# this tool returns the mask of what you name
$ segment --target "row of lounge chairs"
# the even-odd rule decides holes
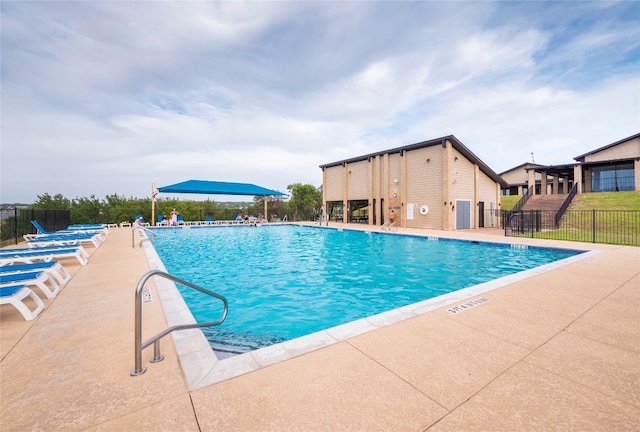
[[[0,252],[0,304],[11,304],[21,313],[26,320],[34,320],[44,308],[43,300],[31,289],[36,287],[47,299],[54,299],[71,277],[67,269],[60,263],[52,259],[58,254],[58,250],[47,250],[45,254],[41,253],[37,255],[29,254],[27,250],[23,253],[15,252],[10,256],[4,251]],[[35,308],[31,309],[24,301],[29,296],[35,304]],[[75,246],[79,254],[87,254],[81,246]]]
[[[28,247],[24,248],[10,248],[0,249],[0,305],[9,304],[15,307],[23,316],[27,320],[33,320],[44,310],[45,306],[42,298],[31,289],[36,287],[46,298],[51,299],[55,297],[71,278],[70,272],[57,260],[63,259],[74,258],[83,266],[88,263],[89,255],[83,246],[84,242],[98,248],[108,234],[106,226],[99,225],[83,226],[71,226],[67,229],[53,233],[47,232],[36,221],[32,221],[39,234],[25,236]],[[31,309],[25,301],[29,297],[35,305]]]
[[[23,236],[29,247],[35,247],[56,245],[56,246],[84,244],[91,244],[97,248],[106,238],[109,233],[109,229],[105,226],[100,225],[92,227],[86,226],[72,226],[64,230],[53,232],[48,232],[35,220],[31,221],[38,232],[35,234],[26,234]]]
[[[251,217],[246,220],[242,219],[226,220],[219,220],[191,221],[178,220],[177,224],[172,226],[204,226],[227,225],[238,225],[249,224],[253,225],[258,224],[265,224],[269,222],[265,219],[260,219],[255,217]],[[157,222],[156,226],[160,227],[164,226],[167,227],[171,226],[169,221],[167,219]]]

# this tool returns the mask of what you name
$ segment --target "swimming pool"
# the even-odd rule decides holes
[[[220,293],[229,299],[229,314],[223,326],[203,330],[212,348],[218,352],[241,353],[292,339],[362,318],[408,305],[576,255],[583,251],[507,245],[391,234],[288,225],[284,226],[177,229],[158,230],[153,245],[167,270],[172,274]],[[197,322],[215,319],[220,315],[219,305],[207,296],[179,286],[180,291]]]

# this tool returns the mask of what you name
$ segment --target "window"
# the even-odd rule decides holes
[[[632,163],[626,163],[622,164],[612,165],[592,168],[592,192],[598,192],[625,191],[631,191],[635,190],[634,168]]]

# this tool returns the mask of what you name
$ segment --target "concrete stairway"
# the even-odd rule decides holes
[[[535,195],[530,198],[525,204],[522,209],[524,211],[540,210],[541,211],[550,211],[557,212],[560,208],[567,197],[567,194],[554,194],[552,195]]]

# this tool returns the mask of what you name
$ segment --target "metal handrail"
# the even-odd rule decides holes
[[[135,246],[135,232],[136,230],[140,230],[146,233],[147,237],[145,238],[141,236],[141,239],[139,243],[139,247],[142,247],[142,243],[145,241],[150,241],[154,239],[156,238],[156,234],[154,231],[147,228],[143,226],[138,226],[134,225],[132,228],[132,248],[136,247]],[[147,236],[152,235],[152,239]]]
[[[154,343],[154,355],[149,361],[153,363],[161,361],[165,358],[160,352],[160,339],[174,331],[206,327],[212,327],[222,324],[226,318],[228,310],[228,300],[223,296],[194,284],[159,270],[151,270],[141,277],[136,287],[135,300],[135,368],[131,372],[131,376],[135,376],[140,375],[146,372],[146,367],[142,366],[142,350]],[[171,326],[144,342],[142,342],[142,291],[147,280],[153,276],[159,276],[216,298],[222,301],[224,306],[222,317],[217,321],[202,323],[187,324]]]
[[[569,192],[567,197],[564,201],[560,208],[555,215],[555,223],[556,227],[558,227],[562,218],[566,212],[577,194],[578,188],[578,183],[576,183]]]
[[[533,189],[535,186],[533,187],[529,187],[526,194],[524,194],[514,206],[509,210],[512,212],[519,212],[528,200],[533,194]]]
[[[396,225],[396,222],[385,222],[381,227],[382,230],[386,230],[385,229],[390,232],[392,228]],[[396,233],[397,231],[397,226],[396,228]]]

